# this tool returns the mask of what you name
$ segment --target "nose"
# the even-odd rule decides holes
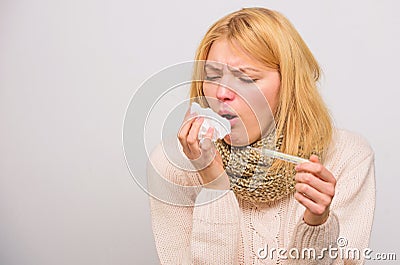
[[[227,101],[231,101],[234,99],[235,95],[235,93],[225,85],[221,84],[218,84],[217,90],[216,93],[216,97],[218,100],[223,102]]]

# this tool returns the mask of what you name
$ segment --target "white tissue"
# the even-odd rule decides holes
[[[191,106],[191,114],[196,113],[200,116],[204,117],[204,120],[198,134],[198,138],[199,140],[203,139],[209,128],[212,127],[214,128],[214,132],[212,137],[212,141],[216,141],[217,139],[221,139],[231,132],[231,127],[230,122],[226,119],[222,117],[209,108],[202,108],[199,104],[194,102]]]

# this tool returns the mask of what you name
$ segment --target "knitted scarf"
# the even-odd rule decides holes
[[[263,156],[259,151],[246,147],[234,147],[229,145],[223,140],[220,139],[216,141],[215,145],[222,158],[224,168],[230,179],[231,188],[238,197],[254,202],[269,202],[277,200],[289,195],[295,191],[295,183],[294,176],[296,172],[294,168],[295,164],[285,163],[284,166],[273,172],[269,170],[275,159]],[[256,148],[266,148],[279,150],[282,144],[283,136],[279,137],[276,142],[273,133],[249,145]]]

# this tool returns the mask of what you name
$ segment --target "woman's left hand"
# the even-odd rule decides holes
[[[313,155],[309,158],[310,162],[301,163],[295,167],[297,172],[295,176],[296,184],[295,186],[296,192],[294,196],[297,201],[306,207],[304,215],[304,221],[310,225],[319,225],[324,223],[328,219],[330,205],[335,194],[336,180],[330,171],[325,168],[320,162],[317,156]]]

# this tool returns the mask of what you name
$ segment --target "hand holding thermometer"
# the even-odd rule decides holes
[[[259,152],[265,156],[282,160],[296,164],[305,163],[303,162],[308,162],[309,160],[302,158],[296,156],[290,155],[276,151],[265,148],[261,148],[247,147],[250,148]]]

